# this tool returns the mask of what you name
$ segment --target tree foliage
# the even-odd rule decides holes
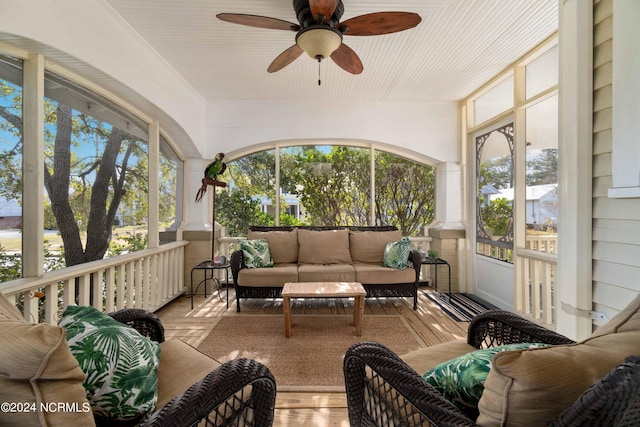
[[[482,219],[484,223],[491,231],[494,238],[503,238],[507,233],[511,232],[510,227],[512,223],[512,206],[510,200],[503,198],[497,198],[490,201],[489,204],[484,204],[481,209]],[[511,237],[507,237],[506,240],[510,241]]]
[[[491,185],[497,189],[505,189],[513,187],[513,178],[512,157],[510,154],[483,161],[480,165],[479,179],[482,186],[487,185]]]
[[[558,182],[558,149],[541,149],[536,155],[526,162],[527,176],[527,185],[531,186],[536,185],[553,184]]]
[[[280,170],[281,192],[298,196],[303,209],[306,224],[328,226],[369,225],[371,213],[370,189],[371,185],[370,168],[370,150],[343,146],[300,146],[280,150]],[[376,173],[375,182],[376,195],[374,212],[376,224],[395,225],[407,235],[417,235],[423,227],[433,221],[435,204],[435,177],[433,168],[415,163],[378,150],[375,154]],[[217,205],[217,220],[227,226],[230,234],[237,233],[241,236],[251,224],[274,224],[274,215],[260,216],[258,198],[263,197],[274,200],[275,166],[275,153],[271,150],[253,154],[228,164],[232,181],[231,190],[228,195],[219,194]],[[280,225],[294,225],[301,224],[294,217],[280,212]]]

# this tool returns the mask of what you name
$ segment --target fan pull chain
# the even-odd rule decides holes
[[[321,86],[321,58],[319,55],[318,60],[318,86]]]

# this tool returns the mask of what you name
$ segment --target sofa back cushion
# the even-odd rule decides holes
[[[298,232],[296,228],[291,231],[270,231],[266,232],[254,231],[248,231],[247,236],[248,240],[267,239],[272,258],[275,264],[290,263],[296,263],[298,259],[299,246],[298,243]]]
[[[397,241],[402,238],[402,231],[397,231],[386,231],[382,232],[374,231],[351,231],[349,235],[350,243],[350,251],[353,262],[357,262],[370,263],[382,265],[386,244]]]
[[[30,324],[21,319],[8,318],[15,315],[15,307],[0,294],[0,336],[0,402],[19,405],[31,404],[28,410],[22,409],[15,412],[0,411],[0,425],[41,426],[51,426],[94,425],[93,415],[82,384],[85,376],[69,349],[64,329],[59,327],[47,324]],[[50,411],[40,411],[41,405],[52,405]],[[58,410],[57,403],[67,405],[64,410]]]
[[[493,366],[485,383],[485,389],[479,403],[480,414],[477,424],[484,425],[526,426],[546,425],[572,404],[589,387],[617,365],[623,363],[626,356],[640,354],[640,293],[629,306],[613,318],[591,337],[577,344],[550,347],[543,349],[500,353],[493,358]]]
[[[349,246],[349,230],[345,229],[335,230],[324,230],[320,231],[299,229],[298,234],[299,249],[298,260],[299,263],[319,264],[333,264],[346,263],[350,264],[352,261]]]

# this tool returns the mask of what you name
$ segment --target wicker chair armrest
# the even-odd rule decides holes
[[[581,395],[576,402],[550,424],[555,427],[584,426],[635,426],[640,425],[640,356],[631,356],[626,358],[625,363],[616,367]]]
[[[362,342],[351,346],[346,353],[344,361],[344,371],[350,426],[376,425],[383,420],[394,420],[388,424],[399,425],[448,426],[475,426],[474,422],[470,419],[432,387],[417,373],[388,348],[376,342]]]
[[[238,282],[238,275],[239,271],[243,268],[244,264],[244,259],[242,250],[235,250],[231,255],[230,259],[230,263],[232,274],[233,279],[235,284],[239,283]]]
[[[274,418],[276,391],[275,379],[267,367],[261,363],[251,359],[235,359],[220,366],[189,388],[186,392],[172,400],[138,425],[146,427],[171,426],[179,427],[200,425],[201,421],[207,419],[206,425],[226,425],[271,426]]]
[[[109,316],[122,323],[132,327],[142,334],[142,335],[160,343],[164,342],[164,328],[159,318],[152,312],[142,309],[130,308],[132,309],[122,309],[115,312],[109,313]]]
[[[564,336],[546,328],[530,320],[511,312],[500,310],[490,310],[474,317],[470,323],[468,330],[467,341],[469,344],[477,348],[483,348],[492,347],[500,345],[520,343],[543,343],[555,345],[568,344],[574,343],[574,341]]]

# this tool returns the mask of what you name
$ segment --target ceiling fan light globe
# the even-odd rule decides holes
[[[296,41],[297,45],[313,59],[330,57],[333,52],[340,47],[342,40],[341,34],[336,30],[331,27],[317,27],[305,29],[297,34]]]

